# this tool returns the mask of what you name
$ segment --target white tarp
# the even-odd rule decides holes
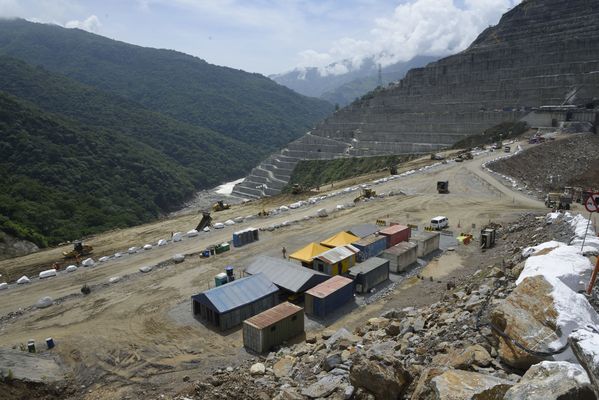
[[[135,247],[131,247],[128,249],[128,253],[130,254],[133,254],[137,252],[139,250],[138,247],[137,247],[133,246]]]
[[[144,250],[150,250],[154,247],[150,244],[145,244],[143,247]]]
[[[109,278],[109,283],[115,283],[121,280],[121,277],[120,276],[117,276]]]
[[[31,282],[29,278],[27,276],[23,276],[17,280],[17,284],[24,284],[29,283]]]
[[[73,265],[68,265],[70,266],[67,266],[65,270],[67,271],[65,272],[73,272],[77,270],[78,269],[77,266]]]
[[[213,225],[213,227],[216,229],[222,229],[226,226],[222,223],[218,222]]]
[[[194,237],[198,236],[198,231],[194,229],[193,229],[189,231],[188,230],[187,235],[189,237]]]
[[[1,284],[0,282],[0,290],[4,290],[8,288],[8,284],[6,282],[2,282]]]
[[[235,224],[235,222],[234,221],[229,219],[230,220],[225,221],[225,223],[224,224],[228,226],[231,226]]]
[[[158,246],[162,246],[167,245],[167,241],[163,239],[160,239],[157,244]]]
[[[86,267],[93,267],[95,265],[95,261],[91,258],[86,258],[82,263],[83,266]]]
[[[104,256],[100,258],[99,257],[99,262],[105,262],[109,260],[109,257],[108,256]]]
[[[46,270],[39,273],[39,278],[42,279],[55,276],[57,275],[57,273],[56,269],[48,269],[50,270]]]
[[[173,234],[172,239],[173,242],[178,242],[182,240],[182,234],[181,232],[177,232]]]

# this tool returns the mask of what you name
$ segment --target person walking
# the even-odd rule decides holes
[[[283,247],[282,250],[282,254],[284,259],[286,259],[286,255],[287,251],[285,247]]]

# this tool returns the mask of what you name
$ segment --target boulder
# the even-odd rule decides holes
[[[377,400],[394,400],[399,398],[408,385],[410,380],[409,375],[399,364],[391,364],[378,361],[369,360],[362,356],[358,356],[354,358],[350,371],[350,381],[353,386],[357,388],[362,388],[373,394]]]
[[[503,399],[508,400],[595,400],[596,398],[593,392],[588,375],[580,365],[562,361],[557,362],[545,361],[531,367],[524,375],[521,380],[507,391]]]
[[[431,379],[444,373],[448,369],[443,367],[440,368],[436,367],[431,367],[424,369],[421,373],[415,388],[410,399],[413,400],[427,400],[432,398],[433,392],[430,383]]]
[[[142,266],[144,267],[140,267],[139,270],[140,272],[145,273],[151,272],[153,268],[152,266]]]
[[[317,216],[320,217],[327,217],[328,215],[327,210],[323,208],[322,209],[318,209],[317,212]]]
[[[330,371],[342,363],[342,358],[340,354],[338,353],[334,353],[336,354],[331,354],[326,356],[323,361],[322,364],[322,369],[328,372]]]
[[[36,304],[36,308],[46,308],[54,304],[53,300],[51,297],[45,296],[38,300]]]
[[[289,376],[292,370],[293,366],[295,362],[295,358],[293,357],[287,356],[282,358],[273,365],[273,372],[276,377],[280,378]]]
[[[502,400],[505,393],[513,384],[513,382],[488,375],[473,372],[458,370],[449,370],[431,379],[431,384],[432,393],[430,398],[436,400]]]
[[[477,344],[461,350],[452,349],[446,354],[441,354],[434,357],[431,363],[438,366],[447,366],[456,369],[461,369],[465,370],[472,369],[472,366],[487,367],[491,364],[493,360],[491,356],[483,346]]]
[[[172,261],[175,263],[180,263],[184,261],[185,259],[185,255],[181,254],[176,254],[172,257]]]
[[[255,376],[260,375],[264,375],[266,369],[263,363],[254,363],[250,368],[250,375]]]
[[[285,388],[280,391],[273,399],[274,400],[304,400],[304,397],[295,391],[289,388]]]
[[[574,354],[581,365],[586,371],[593,386],[598,399],[599,397],[599,334],[583,329],[573,332],[569,337],[569,342]]]
[[[320,398],[329,396],[330,394],[338,388],[343,378],[339,376],[325,375],[316,382],[305,388],[301,392],[301,394],[307,397],[312,398]]]

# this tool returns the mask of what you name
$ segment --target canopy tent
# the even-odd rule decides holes
[[[329,248],[313,242],[309,244],[303,248],[289,255],[289,259],[294,259],[304,263],[311,263],[315,257],[329,250]]]
[[[354,235],[344,231],[342,231],[331,237],[321,242],[320,244],[329,248],[333,248],[342,246],[349,245],[361,239]]]

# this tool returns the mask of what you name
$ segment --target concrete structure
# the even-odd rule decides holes
[[[329,315],[353,300],[354,285],[351,279],[341,276],[335,276],[329,280],[307,291],[305,297],[305,312],[310,315],[321,317]]]
[[[440,245],[440,232],[423,231],[415,234],[411,237],[410,242],[417,244],[418,247],[417,252],[417,257],[424,257],[435,251],[439,249]]]
[[[278,305],[248,319],[243,322],[243,343],[246,348],[258,353],[262,353],[266,352],[288,340],[298,336],[304,333],[304,313],[303,308],[287,302]]]
[[[343,231],[328,238],[320,243],[320,245],[330,248],[333,248],[342,246],[349,245],[360,239],[360,238],[347,232]]]
[[[320,256],[315,257],[313,263],[313,269],[332,276],[346,273],[356,262],[356,257],[360,250],[351,245],[337,247],[319,255]]]
[[[387,248],[391,247],[401,242],[408,241],[411,235],[411,229],[408,227],[403,225],[395,224],[380,230],[379,233],[381,235],[387,237]]]
[[[330,276],[301,266],[290,262],[283,259],[265,256],[260,256],[255,260],[245,269],[245,273],[250,275],[263,274],[280,289],[283,293],[292,294],[302,293],[318,284],[328,280]]]
[[[389,279],[389,260],[377,257],[373,257],[364,262],[358,264],[349,270],[349,275],[354,281],[355,291],[359,293],[368,293],[373,288]]]
[[[506,13],[497,25],[484,30],[474,42],[464,51],[408,72],[402,80],[367,95],[331,115],[304,136],[270,157],[253,170],[243,183],[236,186],[233,193],[249,197],[278,194],[285,185],[299,160],[331,159],[344,157],[435,152],[460,140],[507,121],[517,121],[542,105],[585,104],[599,95],[599,62],[599,8],[590,0],[544,0],[523,2]]]
[[[384,251],[380,257],[384,258],[390,261],[390,272],[399,273],[404,271],[411,265],[417,261],[418,244],[409,242],[402,242]]]
[[[371,235],[363,238],[353,243],[353,246],[360,250],[358,257],[360,262],[362,262],[372,257],[375,257],[381,254],[387,247],[387,237],[383,235]]]
[[[222,330],[227,330],[239,325],[246,319],[276,305],[278,289],[276,285],[269,281],[263,273],[243,278],[192,296],[192,310],[194,317],[204,321]]]
[[[289,255],[289,259],[300,261],[304,267],[312,268],[313,262],[313,258],[329,250],[329,248],[321,245],[317,243],[311,243],[299,250]]]

